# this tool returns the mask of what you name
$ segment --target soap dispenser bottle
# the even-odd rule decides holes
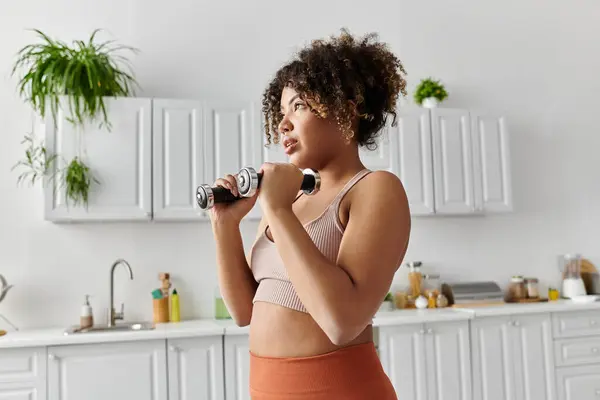
[[[80,323],[80,328],[82,329],[91,328],[93,325],[93,313],[92,308],[89,302],[89,295],[85,295],[85,301],[81,308]]]

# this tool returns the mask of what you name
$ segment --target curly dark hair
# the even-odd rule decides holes
[[[290,87],[300,93],[300,97],[307,102],[312,112],[321,117],[332,116],[347,139],[355,138],[358,144],[372,149],[376,147],[376,137],[386,123],[388,114],[393,116],[392,126],[396,124],[396,102],[400,91],[406,97],[406,82],[402,75],[406,73],[401,62],[388,48],[386,44],[377,41],[378,35],[372,32],[361,38],[354,37],[344,28],[338,37],[332,36],[329,41],[321,39],[312,41],[311,45],[300,50],[294,59],[279,69],[263,93],[262,109],[265,119],[264,126],[268,144],[272,135],[275,143],[279,142],[278,126],[282,118],[280,111],[280,100],[284,87]],[[359,117],[357,133],[352,131],[352,126],[355,115]]]

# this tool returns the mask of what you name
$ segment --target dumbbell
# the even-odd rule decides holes
[[[205,210],[212,208],[216,203],[227,203],[236,201],[244,197],[253,197],[260,186],[263,174],[250,167],[245,167],[240,170],[236,178],[238,191],[241,197],[233,195],[228,189],[220,186],[215,187],[205,184],[201,184],[196,191],[196,197],[197,203],[200,209]],[[300,189],[307,195],[313,195],[319,191],[321,181],[319,173],[316,171],[308,168],[303,170],[303,178]]]

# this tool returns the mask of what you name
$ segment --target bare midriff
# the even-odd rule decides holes
[[[305,357],[327,353],[344,347],[373,341],[372,325],[367,326],[354,340],[341,346],[334,345],[316,322],[309,314],[293,310],[274,304],[263,302],[256,302],[253,308],[250,329],[250,351],[256,355],[268,357]]]

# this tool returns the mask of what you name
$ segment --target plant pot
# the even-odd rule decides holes
[[[429,98],[425,98],[422,102],[422,106],[425,108],[435,108],[438,106],[439,102],[436,97],[427,97]]]

